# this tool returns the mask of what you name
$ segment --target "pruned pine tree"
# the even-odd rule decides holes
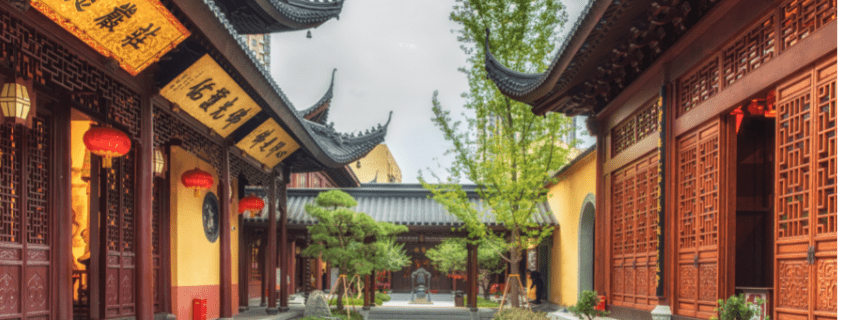
[[[432,99],[434,116],[432,120],[451,144],[448,154],[454,155],[447,181],[431,184],[425,183],[420,174],[421,183],[434,193],[434,198],[462,220],[472,239],[486,242],[495,237],[482,220],[492,219],[505,225],[509,231],[509,254],[505,257],[511,274],[518,274],[522,250],[551,234],[553,228],[537,225],[532,218],[537,204],[546,201],[546,185],[553,181],[552,173],[565,162],[567,153],[574,147],[575,141],[564,141],[569,125],[568,117],[554,113],[543,117],[532,114],[529,106],[511,100],[500,93],[492,82],[488,80],[485,68],[485,42],[489,28],[489,50],[510,69],[533,73],[544,72],[550,62],[555,43],[560,43],[566,18],[565,8],[560,0],[459,0],[449,18],[460,25],[458,40],[468,57],[467,64],[459,70],[467,76],[470,90],[461,96],[465,98],[464,111],[460,121],[455,121],[447,109],[441,106],[436,90]],[[486,204],[490,217],[480,216],[459,185],[464,177],[477,186],[477,191]],[[511,290],[510,301],[512,306],[519,306],[518,290]],[[519,282],[510,286],[519,289]]]
[[[364,275],[376,271],[400,269],[405,265],[404,253],[395,242],[396,235],[407,231],[407,227],[384,222],[376,222],[370,215],[352,210],[358,203],[348,194],[339,190],[329,190],[318,195],[314,204],[307,204],[306,209],[307,213],[316,218],[317,223],[307,229],[313,242],[302,252],[304,256],[316,257],[320,256],[332,267],[339,268],[340,276]],[[342,310],[344,285],[338,285],[336,302],[337,310]],[[393,257],[392,261],[388,261],[389,257]],[[407,264],[410,258],[406,258]]]

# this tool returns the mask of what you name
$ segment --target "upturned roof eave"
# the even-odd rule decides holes
[[[185,14],[188,19],[202,31],[212,47],[219,51],[227,61],[265,101],[271,107],[269,111],[293,133],[294,137],[305,150],[323,165],[332,168],[339,168],[365,155],[368,151],[362,152],[365,146],[359,147],[356,155],[332,155],[323,147],[314,131],[309,128],[308,120],[304,120],[299,114],[266,69],[260,64],[255,55],[251,54],[250,50],[244,40],[239,35],[213,0],[202,1],[175,1],[174,5]],[[386,127],[385,130],[373,132],[373,139],[382,141],[386,133]],[[378,144],[370,141],[371,146],[369,150]]]
[[[278,0],[255,0],[258,5],[270,16],[280,23],[294,30],[298,30],[317,27],[331,18],[338,18],[341,11],[344,0],[332,0],[325,2],[316,2],[296,0],[290,0],[286,1]]]
[[[614,0],[590,0],[583,10],[579,18],[579,22],[575,24],[559,49],[557,54],[545,72],[537,74],[531,74],[514,71],[500,63],[492,54],[489,48],[489,33],[486,46],[485,67],[489,77],[503,94],[513,99],[531,105],[534,113],[539,115],[549,111],[539,107],[535,102],[549,92],[555,85],[572,60],[582,47],[596,24],[602,17],[606,9]]]

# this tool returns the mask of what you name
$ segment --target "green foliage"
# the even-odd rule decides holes
[[[407,227],[384,222],[377,222],[367,214],[352,210],[358,203],[348,194],[339,190],[330,190],[317,195],[316,204],[307,204],[306,209],[307,213],[316,218],[317,223],[307,228],[313,241],[302,253],[304,256],[315,257],[321,256],[330,266],[339,268],[340,274],[349,276],[369,274],[373,271],[398,270],[410,263],[409,258],[405,259],[404,253],[395,242],[395,235],[407,231]],[[338,285],[338,295],[342,296],[344,285]],[[342,301],[338,301],[337,305],[338,309],[342,309]]]
[[[442,242],[433,248],[426,251],[426,256],[438,271],[444,274],[460,273],[466,271],[467,263],[467,251],[465,241],[457,238],[449,238],[442,241]]]
[[[499,302],[497,302],[487,299],[481,297],[477,297],[477,307],[480,308],[498,308],[499,306]],[[464,296],[464,305],[467,305],[467,300],[468,296]]]
[[[377,290],[375,294],[376,302],[379,300],[382,301],[389,301],[391,300],[391,296],[388,294],[381,292],[377,292]]]
[[[344,298],[343,301],[343,305],[348,306],[363,306],[365,301],[361,298],[354,298],[348,297],[350,298]],[[383,302],[388,300],[380,299],[377,294],[376,295],[375,304],[379,306],[383,304]],[[337,303],[337,298],[333,298],[329,300],[329,305],[333,305]]]
[[[577,315],[582,319],[592,320],[598,317],[603,317],[608,315],[609,311],[597,310],[594,308],[599,304],[599,300],[597,292],[585,290],[586,291],[582,291],[576,305],[567,308],[567,310]]]
[[[352,311],[347,313],[347,312],[340,310],[332,310],[333,316],[343,320],[363,320],[363,317],[357,312]],[[315,317],[309,317],[299,318],[302,320],[326,320],[325,318]]]
[[[569,128],[568,118],[560,114],[550,114],[545,117],[535,116],[527,105],[510,100],[500,93],[492,82],[488,80],[485,68],[485,29],[490,28],[490,50],[500,61],[513,70],[536,73],[544,71],[550,62],[555,44],[564,33],[563,27],[566,21],[566,10],[560,0],[464,0],[456,4],[449,18],[460,25],[458,40],[468,57],[466,65],[459,70],[467,76],[470,90],[462,95],[465,99],[462,121],[454,120],[447,109],[442,106],[435,91],[432,100],[435,123],[451,146],[447,153],[454,156],[447,180],[432,184],[425,183],[420,174],[420,183],[434,194],[433,198],[464,223],[464,228],[475,241],[486,242],[495,237],[459,185],[461,179],[466,178],[477,186],[477,192],[489,210],[487,215],[504,224],[511,233],[509,262],[513,273],[518,273],[521,252],[528,244],[537,244],[552,233],[553,227],[539,227],[532,218],[537,204],[547,200],[546,184],[553,182],[552,173],[566,161],[566,155],[576,142],[560,143]],[[519,302],[517,292],[513,292],[511,300],[515,306]]]
[[[733,295],[724,301],[723,299],[718,299],[718,306],[714,310],[718,312],[718,316],[714,316],[710,319],[729,320],[748,320],[759,314],[761,309],[760,307],[764,304],[764,300],[760,299],[760,298],[754,303],[747,302],[743,293],[737,296]],[[765,320],[770,320],[769,316],[765,316]]]
[[[535,312],[528,309],[522,308],[514,308],[510,309],[505,309],[498,313],[494,316],[493,320],[548,320],[546,312]]]

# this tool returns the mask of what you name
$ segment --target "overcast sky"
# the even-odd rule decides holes
[[[431,168],[441,176],[447,173],[437,169],[437,162],[444,166],[450,165],[449,157],[443,155],[449,146],[432,122],[431,99],[434,90],[439,90],[442,105],[458,115],[464,104],[460,94],[468,90],[467,78],[456,69],[465,64],[466,57],[459,47],[456,37],[450,30],[461,27],[447,18],[456,0],[346,0],[339,20],[333,19],[312,30],[312,39],[306,39],[306,31],[273,34],[271,46],[271,73],[289,99],[301,110],[312,105],[327,91],[333,69],[337,68],[334,94],[328,119],[339,132],[357,132],[387,121],[388,113],[393,110],[393,118],[385,141],[401,169],[403,183],[415,183],[420,169],[427,182],[433,179],[426,169]],[[567,7],[571,24],[588,0],[562,0]]]

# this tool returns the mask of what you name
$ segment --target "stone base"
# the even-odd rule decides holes
[[[266,310],[265,310],[267,315],[275,315],[279,313],[278,308],[266,308]]]
[[[433,302],[423,299],[417,299],[410,301],[409,304],[433,304]]]
[[[655,320],[670,320],[672,317],[672,313],[670,307],[671,306],[662,305],[658,305],[651,311],[652,319]]]
[[[267,305],[267,303],[265,302],[261,302],[260,307],[266,307]]]
[[[244,312],[249,310],[249,307],[247,306],[240,306],[239,309],[239,313]]]
[[[278,307],[278,309],[280,312],[287,312],[291,309],[287,306],[282,306]]]

